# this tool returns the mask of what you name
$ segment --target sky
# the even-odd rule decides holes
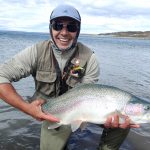
[[[0,30],[26,31],[27,32],[49,32],[48,26],[49,24],[49,17],[53,9],[60,4],[69,4],[75,7],[80,13],[82,21],[81,22],[81,33],[94,34],[105,33],[125,31],[150,31],[150,0],[0,0]]]

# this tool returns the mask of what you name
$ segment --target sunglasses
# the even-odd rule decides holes
[[[65,26],[67,28],[68,32],[75,32],[79,30],[79,26],[75,23],[70,23],[66,25],[62,24],[64,23],[57,22],[53,22],[51,25],[54,30],[59,31],[61,31]]]

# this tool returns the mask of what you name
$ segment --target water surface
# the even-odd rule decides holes
[[[95,53],[100,64],[100,68],[101,72],[99,83],[118,87],[135,95],[147,101],[150,101],[150,91],[149,93],[150,85],[150,40],[120,38],[102,37],[94,35],[81,35],[78,40],[88,45]],[[40,130],[41,123],[35,120],[29,116],[10,106],[2,101],[0,101],[0,150],[39,150],[39,146]],[[23,49],[33,44],[38,42],[49,38],[49,34],[37,33],[12,32],[0,31],[0,63],[2,63]],[[121,147],[121,150],[149,150],[150,144],[150,128],[149,124],[144,124],[141,128],[137,129],[132,129],[130,133],[125,141]],[[30,96],[34,93],[34,83],[32,77],[27,78],[13,84],[17,90],[25,99]],[[96,144],[99,138],[99,134],[103,131],[95,125],[94,129],[89,128],[91,133],[85,133],[79,136],[83,137],[87,137],[84,142],[88,143],[88,135],[92,133],[93,139],[88,146],[89,148],[93,145],[97,145]],[[77,143],[81,144],[81,141],[76,140]]]

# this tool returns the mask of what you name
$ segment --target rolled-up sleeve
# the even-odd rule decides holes
[[[29,76],[33,71],[36,66],[37,54],[36,45],[34,45],[30,47],[25,49],[19,53],[3,64],[0,65],[0,83],[9,83],[15,81],[13,82],[20,80],[22,78]]]
[[[94,83],[98,82],[100,73],[100,70],[99,63],[96,57],[95,53],[93,53],[87,64],[85,75],[82,80],[82,83]]]

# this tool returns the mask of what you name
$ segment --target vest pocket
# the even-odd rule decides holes
[[[52,72],[41,71],[37,71],[36,74],[36,80],[43,82],[50,83],[55,81],[56,79],[56,73]]]
[[[48,96],[54,96],[55,90],[55,82],[57,77],[56,73],[52,72],[42,71],[37,71],[36,74],[36,91]]]

